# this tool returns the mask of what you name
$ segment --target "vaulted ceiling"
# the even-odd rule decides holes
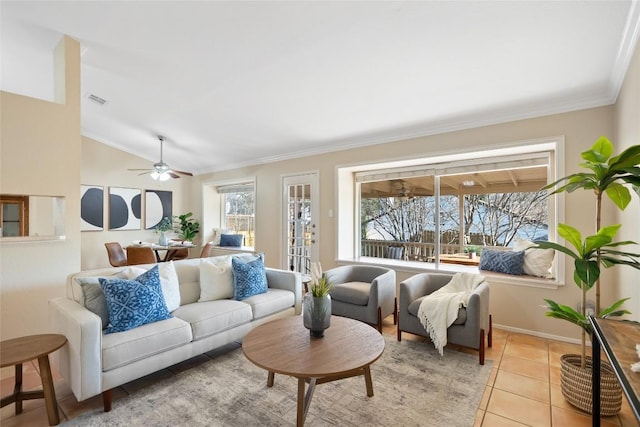
[[[53,49],[64,33],[80,41],[82,50],[82,134],[149,160],[148,166],[159,159],[158,135],[165,135],[164,160],[177,169],[199,173],[353,147],[610,104],[614,103],[639,35],[640,5],[630,0],[610,1],[302,1],[135,1],[4,1],[0,2],[1,44],[1,90],[46,99],[53,99]],[[91,94],[107,101],[103,106],[90,99]]]

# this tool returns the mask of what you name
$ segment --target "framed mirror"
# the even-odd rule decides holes
[[[6,241],[51,240],[60,240],[65,238],[64,226],[65,202],[65,197],[12,194],[0,194],[0,240]]]

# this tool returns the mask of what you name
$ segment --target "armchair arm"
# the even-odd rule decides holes
[[[302,282],[300,273],[291,272],[289,271],[270,268],[266,268],[265,270],[267,278],[268,287],[279,289],[288,290],[294,293],[295,303],[294,305],[296,314],[300,314],[302,310]]]
[[[55,332],[64,335],[67,339],[67,344],[60,350],[58,363],[60,373],[71,388],[78,401],[100,394],[102,390],[102,373],[101,354],[102,326],[100,317],[76,302],[66,297],[62,297],[49,300],[49,320],[51,329]]]
[[[489,328],[489,306],[490,292],[488,283],[485,281],[476,288],[470,296],[466,309],[466,313],[467,317],[466,324],[471,325],[475,324],[480,326],[477,329],[483,328],[488,334]]]
[[[382,301],[394,301],[396,294],[396,278],[394,270],[390,270],[373,279],[369,299],[369,305],[376,307],[380,306]]]

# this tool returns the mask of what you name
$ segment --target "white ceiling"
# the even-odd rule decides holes
[[[158,134],[165,135],[164,160],[174,168],[199,173],[442,132],[614,103],[640,32],[640,4],[636,1],[331,1],[137,1],[2,1],[1,6],[1,90],[47,99],[53,98],[53,49],[64,33],[82,42],[82,134],[156,162],[159,157]],[[87,98],[92,93],[109,101],[102,107]]]

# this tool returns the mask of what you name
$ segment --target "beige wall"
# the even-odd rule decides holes
[[[634,145],[640,145],[640,44],[636,50],[626,76],[624,84],[619,95],[615,110],[616,114],[615,142],[619,151]],[[616,282],[619,286],[619,298],[632,297],[626,306],[632,313],[629,318],[640,321],[640,272],[630,268],[616,268],[617,278]],[[640,243],[640,205],[637,194],[633,194],[633,200],[626,210],[618,214],[617,221],[623,225],[618,237],[622,240],[632,240]],[[640,246],[636,245],[634,251],[640,253]]]
[[[152,231],[146,230],[144,222],[145,215],[143,209],[141,230],[112,231],[108,230],[108,187],[121,187],[141,189],[143,197],[145,190],[156,190],[171,191],[173,199],[172,207],[174,216],[191,211],[191,177],[183,177],[162,182],[151,179],[149,174],[141,175],[137,172],[128,171],[129,168],[144,168],[151,167],[154,162],[134,156],[86,137],[82,137],[81,184],[103,186],[105,191],[104,216],[105,226],[103,231],[86,231],[81,233],[82,254],[81,263],[82,270],[110,267],[104,243],[112,241],[120,242],[123,247],[135,240],[152,241],[157,241],[159,236]],[[198,255],[198,250],[194,247],[193,254]]]
[[[256,176],[258,191],[257,205],[256,248],[266,253],[266,263],[274,267],[281,267],[280,248],[282,232],[278,218],[281,218],[280,189],[282,175],[318,170],[320,175],[320,260],[325,269],[335,266],[336,216],[329,217],[328,210],[338,211],[335,202],[336,187],[335,168],[341,166],[441,154],[447,151],[457,151],[487,147],[500,143],[507,143],[560,135],[565,136],[565,174],[576,172],[580,153],[590,147],[601,134],[612,135],[614,131],[614,121],[613,106],[592,109],[420,138],[279,162],[206,175],[198,178],[200,182],[230,179],[245,176]],[[574,305],[579,301],[578,289],[572,284],[570,272],[566,278],[568,285],[556,290],[509,285],[495,281],[491,282],[493,319],[496,324],[512,328],[533,331],[552,336],[578,338],[579,331],[567,323],[544,317],[543,299],[550,297],[562,303]],[[589,194],[576,193],[568,196],[564,221],[588,231],[593,225],[592,217],[584,212],[591,212],[592,200]],[[414,272],[397,270],[399,281]],[[604,292],[603,298],[606,302],[614,297],[611,292]]]
[[[1,138],[0,145],[0,193],[65,196],[65,225],[66,239],[62,241],[18,243],[0,243],[0,324],[1,339],[6,339],[22,335],[47,332],[47,301],[51,298],[65,294],[64,284],[67,273],[80,269],[80,253],[81,249],[79,211],[80,159],[80,53],[79,42],[66,37],[56,52],[56,69],[66,71],[56,73],[56,99],[63,103],[53,103],[4,92],[0,93]]]

